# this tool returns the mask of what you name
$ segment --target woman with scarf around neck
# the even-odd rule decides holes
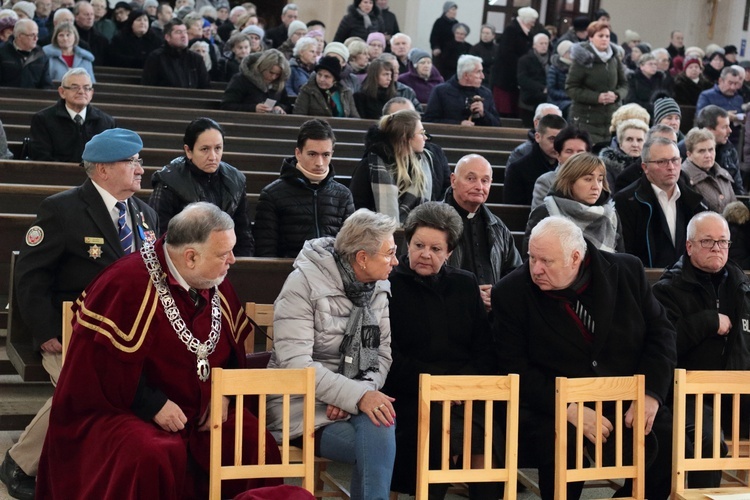
[[[366,119],[379,119],[382,115],[382,109],[388,101],[397,95],[396,86],[396,80],[393,76],[393,70],[391,64],[387,61],[378,59],[371,62],[367,68],[366,76],[362,83],[360,90],[354,93],[354,100],[360,117]]]
[[[317,116],[359,118],[351,90],[347,87],[340,84],[341,72],[341,66],[339,60],[333,56],[323,56],[315,67],[314,72],[306,84],[301,88],[294,105],[294,114]]]
[[[451,205],[440,202],[428,202],[414,209],[407,218],[404,229],[408,250],[390,276],[392,290],[390,304],[393,362],[384,390],[396,399],[394,406],[399,419],[396,434],[396,454],[392,490],[414,495],[415,487],[414,467],[417,459],[418,400],[420,372],[438,375],[467,375],[492,374],[497,370],[489,324],[475,276],[469,272],[447,265],[447,260],[459,242],[463,232],[461,217]],[[475,405],[472,421],[472,465],[482,468],[484,457],[484,406]],[[464,405],[452,404],[451,417],[450,450],[454,460],[463,453]],[[469,499],[496,499],[501,497],[499,483],[478,483],[469,485]],[[436,431],[442,419],[442,411],[433,411],[430,456],[433,468],[439,462],[441,433]],[[430,486],[429,499],[444,498],[448,484]],[[495,429],[495,462],[502,442],[502,430]]]
[[[347,13],[340,22],[334,37],[333,41],[339,42],[343,42],[351,37],[358,37],[366,41],[369,34],[375,32],[384,32],[384,27],[382,18],[380,8],[375,5],[375,0],[353,0],[352,4],[347,8]]]
[[[367,136],[371,141],[363,158],[355,170],[350,185],[356,208],[367,208],[390,216],[403,223],[411,210],[432,198],[433,172],[432,154],[425,149],[426,135],[419,114],[412,110],[402,110],[385,116],[380,120],[377,131]]]
[[[571,52],[572,63],[566,82],[566,91],[571,99],[570,120],[589,133],[594,143],[609,141],[610,137],[608,130],[612,114],[621,104],[627,93],[628,87],[621,60],[621,48],[609,42],[610,28],[606,22],[594,21],[587,29],[589,40],[573,46]]]
[[[347,219],[337,236],[308,240],[295,260],[294,267],[274,304],[274,346],[268,369],[314,367],[316,371],[316,401],[315,420],[317,453],[322,457],[354,465],[350,492],[352,500],[388,500],[395,453],[395,412],[392,397],[381,391],[391,366],[391,334],[388,299],[390,292],[389,274],[397,262],[393,234],[398,225],[391,217],[359,209]],[[267,413],[269,430],[276,435],[282,428],[282,399],[269,399]],[[292,399],[290,430],[292,438],[302,433],[302,399]]]
[[[621,225],[609,192],[605,164],[601,159],[590,153],[579,153],[570,157],[560,168],[550,194],[544,198],[544,203],[533,210],[529,216],[524,239],[522,255],[526,255],[531,231],[539,222],[550,215],[563,216],[574,222],[583,232],[585,238],[600,250],[611,252],[624,252]]]

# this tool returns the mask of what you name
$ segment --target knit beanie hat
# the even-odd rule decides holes
[[[702,48],[695,46],[690,46],[692,47],[687,47],[685,50],[685,54],[686,58],[696,57],[700,59],[704,58],[706,54],[704,50]]]
[[[411,50],[408,56],[410,61],[412,65],[416,67],[419,61],[424,58],[428,58],[432,59],[431,54],[423,50],[415,48]]]
[[[443,6],[443,14],[444,14],[454,7],[458,7],[456,2],[450,1],[446,1]]]
[[[678,114],[681,118],[681,109],[674,99],[669,97],[658,98],[654,103],[653,124],[656,125],[667,116],[673,114]]]
[[[636,40],[640,40],[641,39],[640,35],[636,32],[632,30],[625,30],[624,41],[624,42],[628,43]]]
[[[644,43],[640,43],[635,46],[644,54],[651,52],[651,48],[648,44]]]
[[[341,67],[339,61],[336,57],[332,56],[323,56],[318,62],[314,69],[316,72],[321,69],[329,71],[333,76],[336,81],[340,81]]]
[[[249,25],[242,30],[241,33],[247,35],[253,34],[259,37],[261,41],[264,39],[265,34],[264,29],[257,25]]]
[[[703,66],[701,59],[695,57],[691,57],[686,59],[683,64],[683,69],[687,69],[689,65],[694,64],[698,64],[702,70]]]
[[[29,19],[33,19],[36,9],[34,3],[27,1],[20,1],[13,5],[12,10],[17,13],[21,12],[26,15]]]
[[[556,51],[559,57],[560,61],[568,65],[572,64],[572,60],[570,58],[566,58],[565,55],[572,47],[574,43],[569,40],[564,40],[559,42],[556,48]]]
[[[340,56],[344,61],[348,61],[350,56],[349,50],[343,43],[339,42],[330,42],[324,47],[323,55],[335,54]]]
[[[386,44],[386,40],[384,34],[379,32],[372,32],[367,36],[366,43],[369,45],[370,42],[374,40],[379,40],[383,46],[384,48]]]
[[[290,23],[287,30],[287,34],[289,38],[297,31],[299,30],[303,30],[307,31],[307,27],[305,23],[301,21],[297,20],[295,20]]]

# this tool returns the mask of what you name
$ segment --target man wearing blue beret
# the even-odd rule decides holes
[[[96,135],[86,144],[82,157],[88,179],[82,185],[47,198],[40,205],[36,221],[26,234],[15,270],[15,289],[20,315],[25,327],[31,330],[35,345],[41,352],[43,366],[50,375],[52,383],[56,385],[61,367],[61,313],[63,301],[74,301],[99,272],[121,257],[139,249],[145,242],[156,242],[158,224],[157,215],[146,203],[133,196],[141,187],[141,179],[144,172],[139,154],[143,146],[141,138],[129,129],[113,128]],[[33,499],[37,469],[48,424],[50,398],[7,454],[0,468],[0,477],[14,498]]]

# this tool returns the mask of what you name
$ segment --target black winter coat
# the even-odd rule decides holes
[[[334,169],[330,168],[328,176],[319,184],[312,184],[296,167],[297,161],[293,156],[283,161],[280,178],[263,188],[257,205],[254,232],[256,248],[255,257],[280,257],[293,258],[297,256],[306,240],[328,236],[336,237],[347,217],[354,212],[354,205],[351,193],[346,187],[334,180]]]
[[[664,306],[677,332],[678,367],[690,370],[750,370],[750,279],[733,261],[728,261],[723,270],[723,277],[717,295],[709,275],[696,269],[687,255],[683,255],[672,267],[666,270],[659,281],[653,287],[654,295]],[[727,335],[718,335],[719,313],[727,315],[733,326]]]
[[[276,82],[272,88],[268,88],[264,82],[262,76],[252,67],[263,52],[258,52],[245,57],[241,63],[239,72],[232,77],[227,85],[220,105],[222,110],[255,112],[257,104],[265,102],[268,98],[276,101],[276,105],[281,107],[288,113],[291,109],[284,85],[285,81],[283,77]]]
[[[624,102],[626,103],[634,103],[638,104],[647,110],[653,116],[653,106],[651,102],[653,94],[658,91],[669,91],[669,87],[664,73],[658,71],[650,79],[638,69],[628,77],[628,92]]]
[[[438,49],[443,50],[446,43],[451,40],[455,39],[452,29],[453,25],[459,22],[455,19],[451,19],[442,14],[434,23],[430,36],[430,45],[432,50]]]
[[[517,67],[519,59],[531,49],[535,33],[533,29],[529,34],[525,34],[517,19],[514,19],[505,29],[498,42],[495,60],[492,70],[492,84],[508,92],[518,92]]]
[[[515,162],[506,167],[504,182],[504,203],[508,204],[529,205],[531,204],[534,186],[538,177],[543,174],[553,170],[556,166],[556,161],[550,163],[539,146],[537,142],[533,142],[531,152]]]
[[[665,217],[648,178],[643,174],[639,180],[614,195],[616,209],[622,223],[625,251],[640,258],[645,267],[666,267],[671,265],[684,253],[687,225],[691,218],[699,212],[708,210],[701,196],[690,188],[682,179],[677,184],[682,194],[677,202],[677,213],[675,243],[673,244]]]
[[[49,74],[49,61],[42,48],[38,46],[30,52],[30,54],[24,59],[20,52],[16,50],[11,40],[0,46],[0,86],[7,87],[32,88],[39,88],[41,89],[52,88],[52,83]]]
[[[166,44],[162,47],[155,50],[148,55],[144,64],[142,76],[142,85],[171,87],[209,89],[210,81],[202,56],[186,49],[176,49]]]
[[[546,69],[539,60],[533,49],[519,59],[517,67],[517,76],[520,93],[519,94],[519,106],[523,109],[534,111],[538,105],[547,101],[547,76]],[[549,62],[549,52],[546,56],[548,64]]]
[[[149,29],[147,33],[140,37],[135,36],[130,30],[116,33],[113,38],[109,47],[108,56],[109,65],[116,67],[133,68],[142,69],[149,54],[160,47],[163,43],[161,39],[153,30]]]
[[[380,9],[374,4],[369,16],[371,23],[370,28],[365,28],[364,17],[359,13],[354,5],[349,5],[347,13],[340,22],[333,41],[339,42],[343,42],[347,39],[355,36],[366,40],[369,34],[375,32],[384,32],[384,27]]]
[[[41,110],[33,116],[30,131],[29,158],[36,161],[51,161],[80,163],[82,159],[82,154],[86,144],[92,137],[104,131],[115,127],[115,120],[110,116],[92,105],[88,104],[86,116],[80,131],[66,109],[64,101],[61,99],[54,105]]]
[[[696,106],[701,92],[708,89],[712,88],[713,84],[701,74],[697,83],[688,78],[683,72],[679,74],[675,77],[673,89],[674,89],[674,97],[677,103],[681,105]]]

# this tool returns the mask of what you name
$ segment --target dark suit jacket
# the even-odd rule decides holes
[[[91,180],[87,179],[82,185],[52,196],[41,202],[35,224],[30,228],[20,252],[15,271],[15,289],[22,320],[32,332],[36,346],[61,334],[61,307],[63,301],[76,299],[97,274],[124,254],[120,244],[117,230],[98,191]],[[140,249],[144,240],[157,237],[156,231],[158,227],[157,215],[146,203],[132,196],[128,201],[128,207],[133,223],[133,234],[136,248]]]
[[[587,343],[564,310],[561,301],[551,298],[531,281],[528,261],[497,283],[492,289],[492,306],[500,369],[503,373],[518,373],[521,381],[521,405],[535,411],[554,416],[555,380],[557,376],[576,377],[624,376],[646,374],[646,392],[664,403],[672,384],[672,373],[676,365],[676,333],[663,308],[653,295],[640,262],[632,255],[601,252],[588,243],[586,253],[590,256],[591,282],[594,304],[590,311],[596,325],[593,343]]]
[[[681,192],[681,196],[677,202],[677,214],[675,244],[672,241],[666,219],[648,178],[643,174],[640,179],[614,195],[615,206],[622,225],[622,231],[626,252],[639,257],[645,267],[669,267],[684,253],[687,224],[695,214],[708,209],[700,195],[694,191],[683,181],[679,180],[677,184]]]
[[[94,136],[104,131],[115,127],[115,120],[109,115],[94,106],[89,104],[81,132],[66,110],[64,101],[61,99],[54,105],[37,112],[32,119],[30,132],[31,138],[29,145],[29,157],[33,160],[40,161],[81,162],[85,144]]]

